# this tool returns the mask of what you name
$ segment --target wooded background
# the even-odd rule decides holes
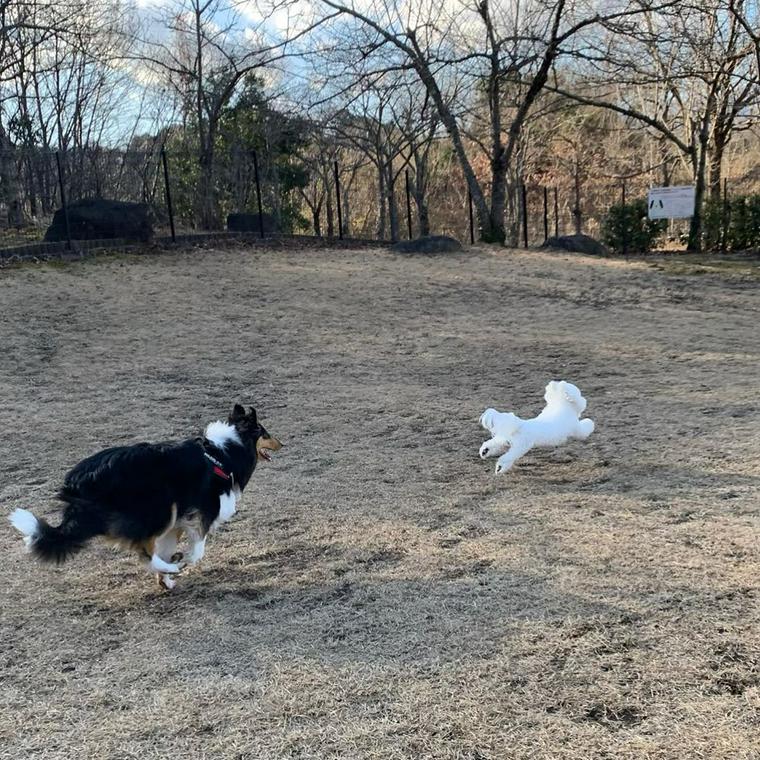
[[[60,203],[55,153],[62,161],[65,188],[71,199],[96,196],[149,202],[161,221],[164,205],[160,151],[168,152],[176,214],[183,229],[220,230],[229,211],[256,211],[252,156],[258,156],[264,208],[284,231],[335,235],[337,224],[334,165],[338,162],[345,234],[394,239],[407,236],[406,184],[413,202],[413,233],[441,232],[468,237],[467,196],[471,196],[480,240],[516,244],[521,238],[521,183],[528,188],[531,241],[543,239],[543,187],[550,188],[550,231],[554,233],[554,187],[557,191],[558,231],[599,234],[601,221],[625,185],[629,201],[644,198],[648,186],[695,184],[698,211],[684,232],[689,248],[714,247],[712,220],[724,192],[748,197],[759,191],[760,7],[746,0],[654,1],[443,0],[333,0],[249,2],[230,0],[140,0],[136,3],[32,0],[0,0],[0,224],[16,232],[43,227]]]

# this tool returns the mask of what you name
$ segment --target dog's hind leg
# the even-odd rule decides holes
[[[502,438],[496,436],[484,442],[480,448],[479,454],[482,459],[497,456],[504,454],[509,446],[509,442]]]
[[[510,450],[499,458],[497,462],[495,471],[497,475],[503,474],[512,468],[516,461],[526,454],[532,447],[528,442],[517,439],[513,441]]]
[[[149,558],[149,568],[154,572],[162,576],[169,576],[179,573],[185,565],[181,560],[177,562],[167,561],[160,555],[167,553],[173,539],[176,550],[176,538],[172,539],[172,535],[176,533],[177,511],[176,505],[172,505],[171,512],[171,517],[168,524],[162,533],[146,541],[143,545],[143,551]],[[174,586],[174,578],[158,578],[160,584],[169,589]]]

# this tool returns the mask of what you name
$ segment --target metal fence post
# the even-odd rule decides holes
[[[544,234],[544,242],[548,241],[549,234],[548,229],[548,189],[545,185],[543,188],[543,212]]]
[[[161,153],[165,186],[165,195],[170,224],[171,238],[173,243],[176,243],[176,236],[174,218],[172,199],[171,195],[169,174],[167,157],[165,149],[162,146]]]
[[[63,210],[67,237],[67,247],[69,251],[73,251],[73,247],[69,216],[64,185],[62,168],[60,158],[60,154],[57,150],[56,155],[56,160],[62,209]]]
[[[406,204],[408,231],[408,239],[412,240],[412,214],[411,209],[410,190],[409,171],[407,167],[405,170],[405,182]]]
[[[342,214],[341,199],[340,186],[338,162],[336,159],[334,162],[334,174],[336,193],[339,239],[343,240],[343,229]]]
[[[257,197],[257,203],[259,219],[259,224],[260,238],[264,239],[264,229],[260,182],[259,173],[257,151],[253,151],[254,172]]]
[[[558,194],[558,190],[556,186],[553,188],[554,194],[554,211],[555,233],[555,237],[559,237],[559,217]]]
[[[473,245],[475,242],[474,227],[474,223],[473,202],[471,192],[468,185],[467,197],[468,197],[469,224],[470,241]]]
[[[391,242],[397,242],[397,236],[399,224],[398,219],[398,210],[396,201],[395,180],[393,172],[393,167],[391,162],[389,174],[388,201],[388,219],[390,227],[391,238]],[[396,228],[394,230],[394,223]]]
[[[523,217],[522,221],[523,223],[523,239],[524,247],[528,249],[528,220],[527,197],[527,190],[524,180],[521,184],[522,205]]]
[[[621,232],[622,238],[622,249],[623,255],[627,257],[628,253],[628,223],[626,203],[626,187],[625,180],[623,180],[622,189],[622,196],[621,200],[622,212],[621,216],[622,222],[622,228]]]

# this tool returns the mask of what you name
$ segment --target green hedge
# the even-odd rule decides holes
[[[639,199],[625,205],[617,204],[611,207],[602,222],[602,233],[603,241],[612,249],[617,252],[623,252],[625,243],[625,247],[628,252],[648,252],[653,246],[657,239],[667,228],[667,220],[648,220],[648,207],[646,199]]]
[[[739,251],[756,248],[760,248],[760,194],[742,196],[735,196],[728,199],[724,207],[724,199],[710,199],[705,203],[703,213],[703,246],[705,250],[722,250],[724,226],[726,237],[725,246],[727,250]]]

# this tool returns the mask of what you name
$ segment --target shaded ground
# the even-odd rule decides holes
[[[760,305],[756,283],[663,274],[647,266],[556,254],[479,251],[434,258],[397,257],[387,252],[235,251],[96,259],[74,264],[14,269],[0,272],[2,509],[25,506],[53,515],[52,495],[67,468],[97,448],[113,443],[191,435],[238,400],[255,401],[269,429],[288,445],[274,463],[257,473],[238,517],[211,541],[203,567],[184,574],[173,594],[162,594],[132,558],[96,544],[60,570],[34,567],[6,522],[0,533],[4,561],[0,647],[0,758],[231,758],[249,760],[276,758],[747,758],[760,756],[760,636],[758,629],[760,434],[758,388]],[[588,442],[529,455],[504,479],[478,458],[480,411],[491,404],[525,414],[538,412],[543,386],[551,378],[571,379],[583,389],[598,430]]]

